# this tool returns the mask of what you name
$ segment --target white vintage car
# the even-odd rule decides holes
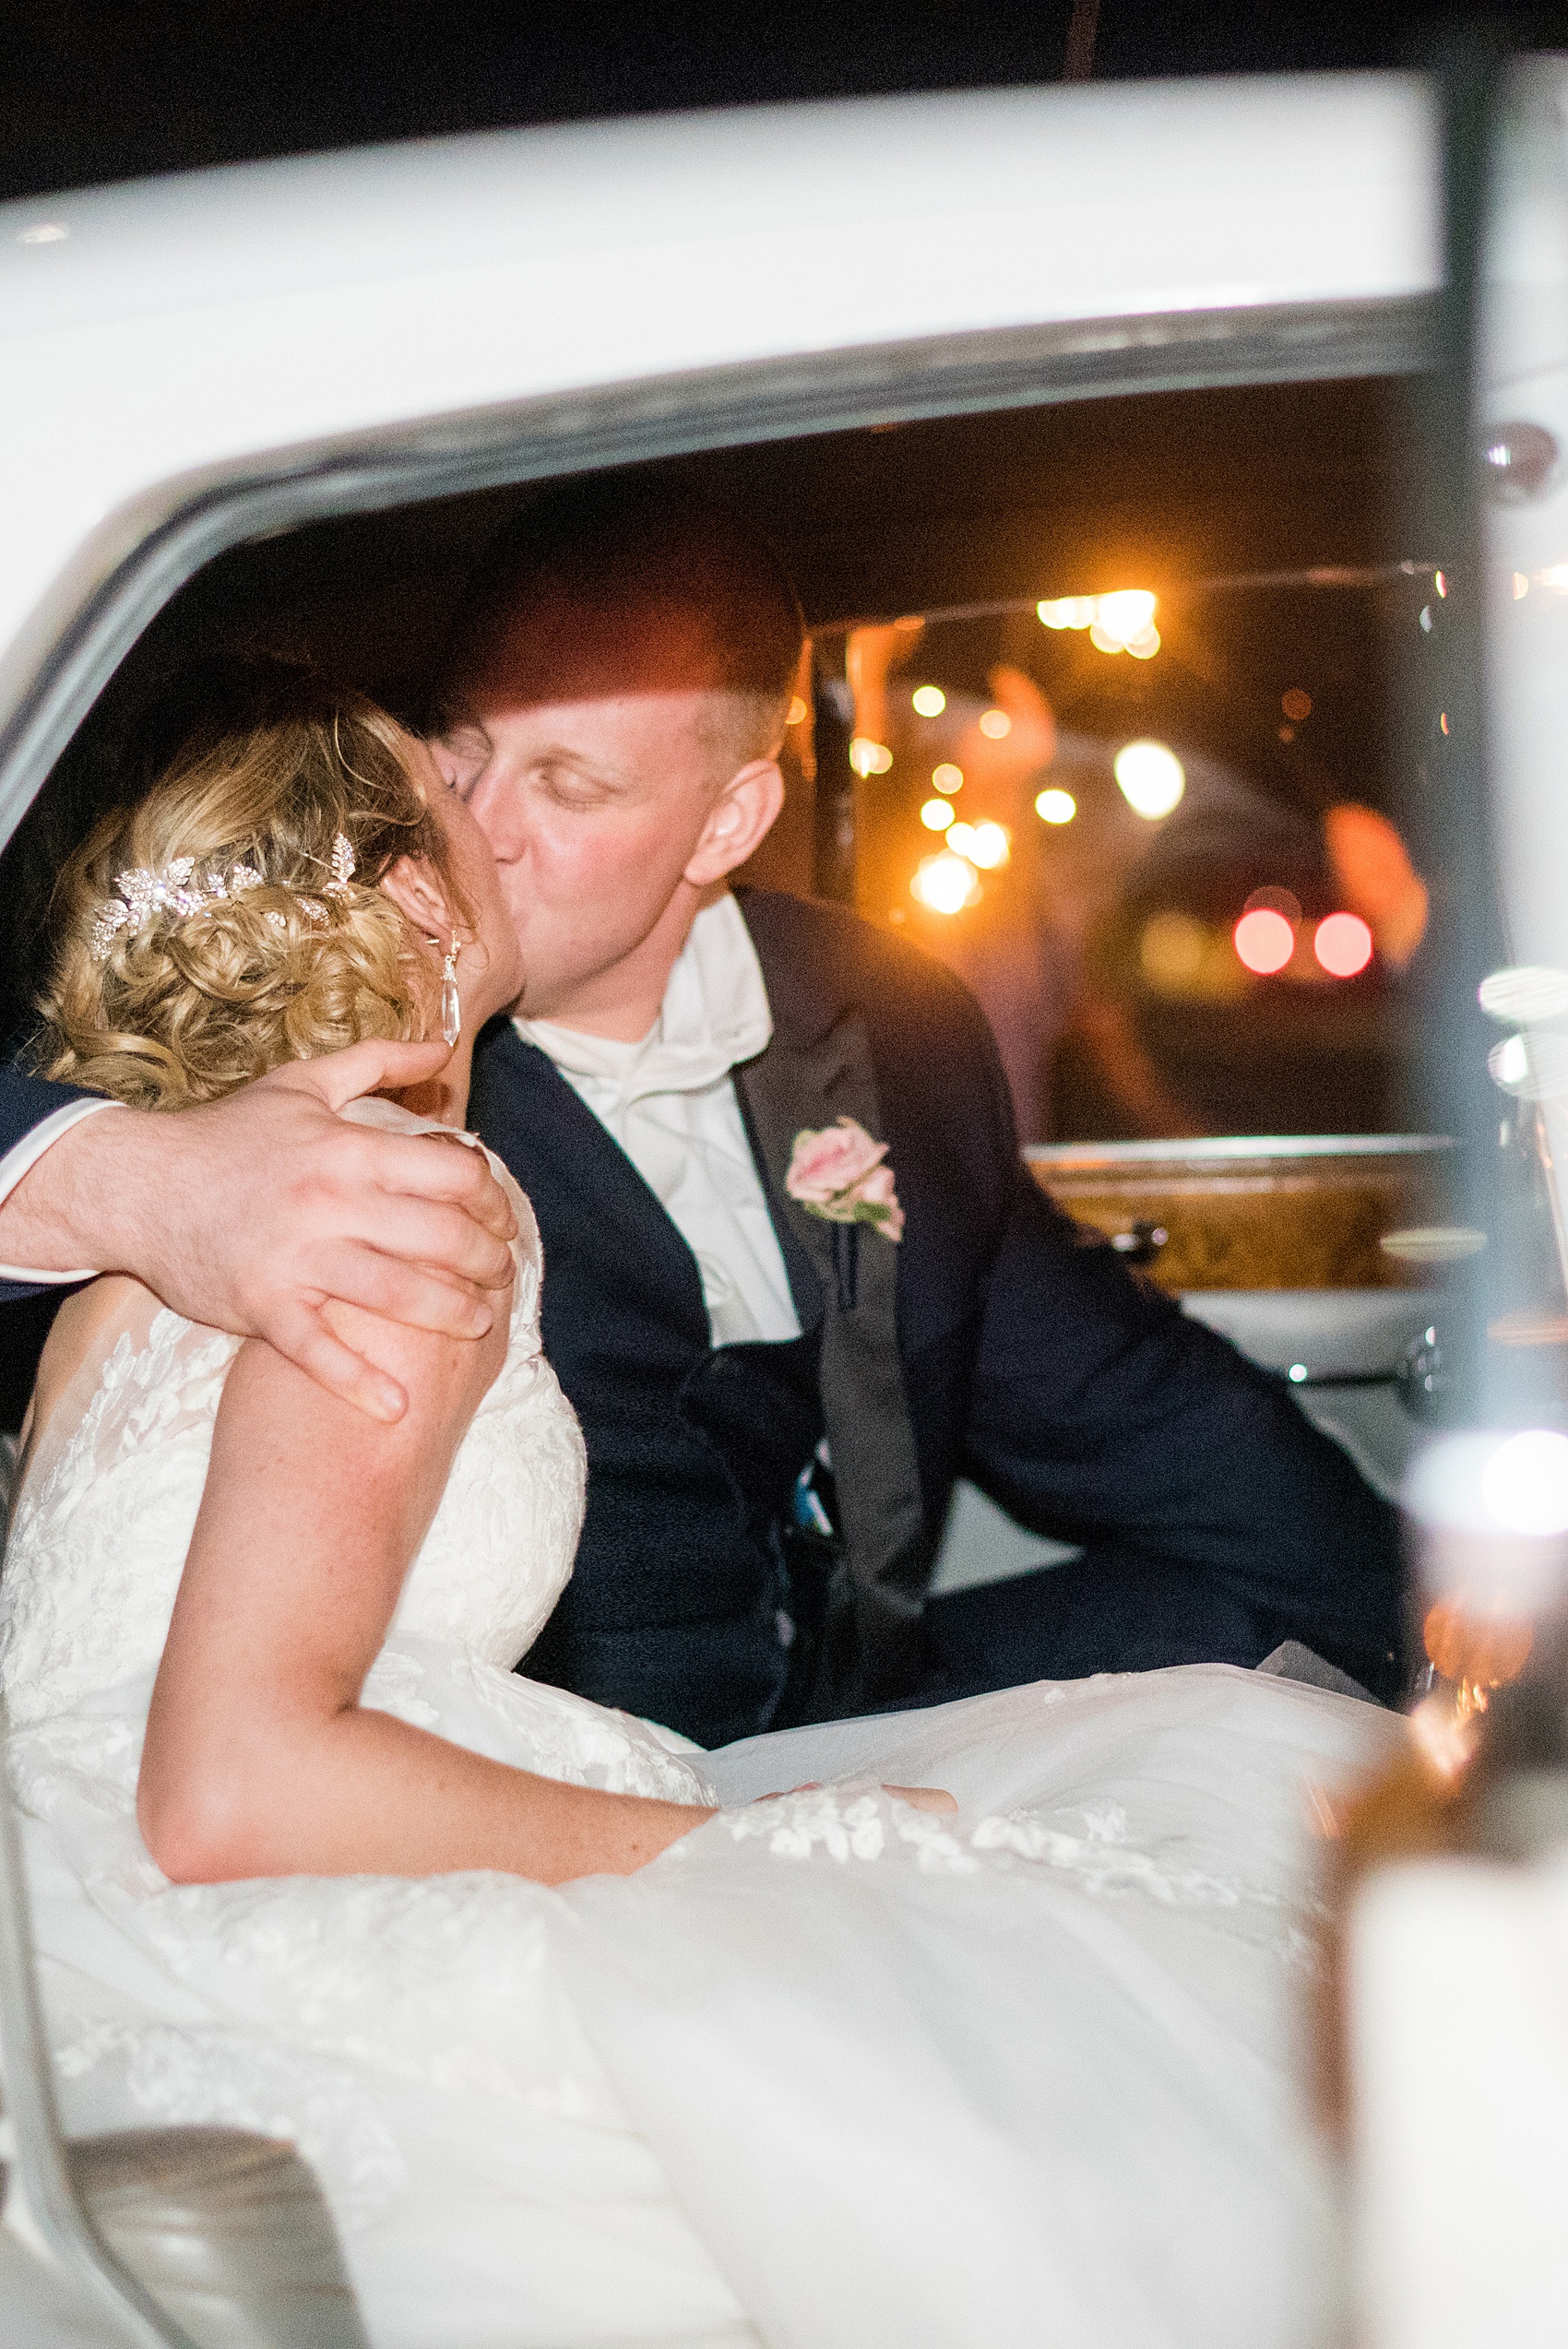
[[[1027,1132],[1039,1179],[1299,1390],[1387,1489],[1444,1383],[1442,1280],[1487,1221],[1486,1183],[1448,1173],[1467,1102],[1547,1133],[1554,1010],[1515,1005],[1502,1076],[1421,1093],[1414,1082],[1437,998],[1402,991],[1428,908],[1435,933],[1485,882],[1485,809],[1442,764],[1451,722],[1431,679],[1400,672],[1445,625],[1447,542],[1423,507],[1412,385],[1445,360],[1443,148],[1438,91],[1414,77],[1322,77],[915,97],[501,134],[195,173],[0,208],[0,820],[12,1015],[26,998],[40,832],[23,820],[155,658],[284,624],[360,682],[412,692],[467,564],[536,483],[607,468],[659,466],[748,504],[794,565],[816,648],[771,876],[848,898],[945,949],[1008,860],[1043,876],[1059,841],[1075,1001],[1051,1000],[1053,1073]],[[1557,789],[1568,567],[1555,440],[1568,431],[1568,235],[1540,124],[1515,142],[1505,296],[1482,320],[1497,366],[1493,565],[1514,583],[1492,640],[1511,680],[1494,819],[1516,965],[1568,967],[1568,804]],[[269,2339],[243,2316],[181,2323],[126,2274],[85,2165],[61,2157],[14,1874],[0,1889],[0,2020],[9,2191],[0,2239],[0,2345]],[[1248,723],[1274,765],[1199,738],[1222,606],[1246,681],[1275,680]],[[942,1567],[949,1584],[1039,1560],[1048,1547],[961,1491]],[[1385,788],[1381,834],[1406,859],[1389,895],[1322,850],[1324,817]],[[1005,783],[1022,814],[987,816],[944,713],[978,747],[1050,723]],[[1436,780],[1433,821],[1401,816],[1390,740],[1406,728]],[[1568,1334],[1555,1296],[1515,1300],[1547,1353]],[[1255,1085],[1284,1104],[1264,1125],[1232,1105]],[[11,1324],[8,1407],[30,1373]],[[1343,701],[1338,749],[1313,751],[1318,725]],[[1167,758],[1120,770],[1127,732]],[[1298,675],[1305,647],[1330,682]]]

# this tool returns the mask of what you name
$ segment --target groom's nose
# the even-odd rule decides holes
[[[469,807],[499,863],[517,862],[526,848],[526,825],[525,796],[520,786],[492,767],[480,777],[469,798]]]

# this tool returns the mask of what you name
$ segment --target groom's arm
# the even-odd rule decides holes
[[[33,1154],[0,1206],[0,1259],[15,1287],[118,1270],[131,1274],[185,1317],[267,1341],[329,1392],[384,1421],[399,1418],[407,1400],[398,1382],[334,1334],[321,1310],[331,1299],[437,1335],[473,1339],[492,1326],[491,1293],[510,1287],[513,1216],[481,1153],[431,1148],[423,1139],[349,1123],[336,1112],[359,1095],[427,1082],[449,1057],[443,1044],[371,1043],[273,1072],[220,1102],[171,1114],[121,1109],[84,1115],[85,1097],[8,1071],[0,1081],[0,1144]],[[35,1148],[53,1118],[55,1138]]]
[[[1022,1167],[988,1287],[966,1432],[967,1472],[1025,1524],[1081,1542],[1113,1534],[1146,1552],[1222,1581],[1265,1612],[1309,1617],[1370,1675],[1387,1679],[1386,1653],[1401,1646],[1401,1584],[1396,1513],[1370,1489],[1346,1453],[1310,1423],[1283,1385],[1126,1269],[1107,1244],[1087,1237],[1047,1200]]]
[[[13,1239],[26,1236],[26,1217],[5,1215],[6,1205],[32,1167],[80,1121],[114,1107],[101,1097],[23,1074],[13,1068],[0,1067],[0,1303],[73,1277],[72,1269],[29,1263],[12,1263],[5,1253]]]
[[[959,1129],[967,1211],[988,1228],[987,1252],[958,1466],[1023,1524],[1058,1538],[1134,1550],[1228,1585],[1264,1616],[1310,1622],[1347,1668],[1380,1690],[1393,1688],[1404,1632],[1397,1513],[1368,1486],[1346,1453],[1309,1421],[1286,1387],[1125,1266],[1107,1242],[1075,1224],[1049,1200],[1021,1162],[1005,1076],[983,1015],[968,996],[944,1005],[938,1035],[944,1112]]]

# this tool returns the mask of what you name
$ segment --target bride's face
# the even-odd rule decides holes
[[[443,954],[456,926],[461,946],[457,970],[465,1029],[472,1031],[519,997],[523,985],[521,948],[502,893],[495,859],[474,817],[456,789],[444,778],[426,743],[410,737],[407,745],[408,764],[422,794],[445,836],[455,878],[472,913],[471,922],[448,913],[437,877],[405,861],[384,883],[398,906],[428,935],[437,937]]]

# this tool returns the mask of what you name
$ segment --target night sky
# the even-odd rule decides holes
[[[375,6],[307,0],[8,0],[0,14],[0,197],[30,196],[84,184],[256,157],[521,124],[768,101],[1059,80],[1066,64],[1072,0],[802,0],[795,6],[652,0],[638,10],[597,0],[482,6],[446,0],[383,0]],[[1427,0],[1079,0],[1081,30],[1096,14],[1091,69],[1097,78],[1407,65],[1431,57],[1455,14]],[[1521,38],[1557,46],[1568,31],[1568,11],[1559,3],[1507,12]]]

